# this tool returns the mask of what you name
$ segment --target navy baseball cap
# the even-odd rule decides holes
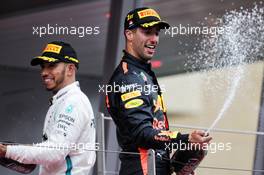
[[[62,62],[71,63],[75,64],[78,69],[79,60],[77,59],[77,55],[75,51],[70,44],[60,41],[54,41],[52,42],[47,44],[44,50],[43,51],[41,56],[38,56],[32,59],[31,61],[31,65],[34,66],[38,65],[44,62],[51,63],[55,63]]]
[[[124,26],[124,30],[129,29],[133,29],[137,27],[141,27],[146,28],[151,27],[155,25],[159,25],[161,30],[162,29],[168,28],[171,26],[166,22],[161,20],[161,19],[158,13],[153,9],[146,7],[140,7],[142,8],[137,8],[133,10],[128,13],[125,19]]]

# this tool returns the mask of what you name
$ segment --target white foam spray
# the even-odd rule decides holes
[[[220,70],[226,67],[233,67],[234,71],[228,74],[228,92],[225,101],[216,118],[206,132],[209,133],[217,124],[222,118],[234,99],[241,80],[243,77],[245,70],[245,64],[253,62],[264,57],[264,9],[262,3],[260,3],[255,5],[253,9],[244,9],[234,10],[225,14],[221,20],[215,25],[223,30],[213,37],[209,36],[205,36],[202,40],[199,49],[196,48],[197,52],[189,57],[186,66],[193,69],[203,69],[204,71],[213,70]]]

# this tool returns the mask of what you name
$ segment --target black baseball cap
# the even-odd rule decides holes
[[[155,25],[159,25],[161,30],[162,29],[168,28],[171,26],[166,22],[161,20],[161,19],[158,13],[153,9],[146,7],[140,7],[142,8],[137,8],[133,10],[128,13],[125,19],[124,26],[124,30],[129,29],[133,29],[137,27],[141,27],[146,28],[151,27]]]
[[[62,62],[71,63],[75,64],[78,69],[79,60],[77,59],[77,55],[75,51],[70,44],[60,41],[54,41],[52,42],[47,44],[44,50],[43,51],[41,56],[38,56],[32,59],[31,61],[31,65],[34,66],[38,65],[44,62],[49,63],[55,63]]]

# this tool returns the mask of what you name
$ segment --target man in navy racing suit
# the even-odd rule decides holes
[[[194,131],[189,134],[182,134],[176,131],[169,131],[169,127],[166,112],[166,108],[163,100],[162,91],[159,85],[155,74],[151,69],[150,61],[154,54],[158,43],[160,30],[170,25],[162,20],[156,11],[150,8],[145,7],[135,9],[129,12],[126,17],[124,25],[124,32],[126,40],[126,46],[124,51],[124,55],[120,63],[114,72],[109,82],[106,99],[107,108],[117,127],[117,138],[120,146],[124,152],[135,152],[139,155],[120,154],[121,166],[120,175],[146,175],[148,171],[147,154],[147,149],[154,149],[156,153],[156,175],[165,175],[170,174],[169,161],[169,150],[167,146],[171,143],[200,143],[198,144],[208,143],[212,138],[208,136],[204,136],[205,131]]]

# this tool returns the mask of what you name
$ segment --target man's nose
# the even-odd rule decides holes
[[[159,36],[157,34],[153,34],[151,37],[150,41],[153,43],[156,43],[154,44],[158,43],[159,39]]]
[[[48,72],[46,68],[44,67],[42,68],[41,69],[41,76],[44,76],[48,74]]]

